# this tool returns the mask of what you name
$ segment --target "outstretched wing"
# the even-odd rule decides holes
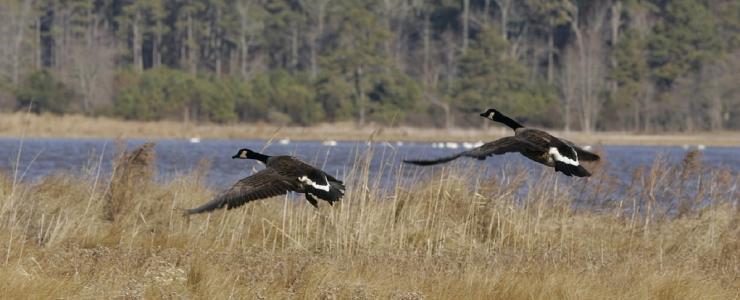
[[[518,138],[515,136],[509,136],[493,141],[476,148],[449,156],[431,160],[406,160],[403,162],[423,166],[445,163],[463,156],[467,157],[471,157],[482,160],[489,156],[502,154],[511,152],[532,151],[546,151],[542,147],[529,142],[523,139]]]
[[[285,194],[294,188],[287,178],[273,170],[268,168],[258,172],[237,182],[230,188],[221,193],[212,200],[199,207],[185,210],[185,215],[207,212],[225,207],[228,209],[236,208],[248,202],[272,197]]]

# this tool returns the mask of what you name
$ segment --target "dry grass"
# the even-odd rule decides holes
[[[129,138],[159,139],[163,138],[184,139],[195,137],[218,139],[258,139],[285,138],[296,140],[324,140],[328,138],[339,140],[365,140],[373,134],[376,140],[397,141],[485,141],[511,134],[509,130],[500,126],[492,126],[490,130],[474,129],[429,129],[406,127],[387,128],[371,125],[360,128],[348,123],[322,124],[311,127],[279,127],[263,124],[246,124],[224,125],[184,123],[171,121],[147,122],[124,121],[110,118],[96,118],[73,115],[62,116],[46,115],[30,115],[22,113],[8,114],[0,114],[0,136],[9,137],[18,137],[24,135],[32,137],[69,138]],[[556,135],[565,137],[578,143],[587,144],[654,145],[680,145],[737,146],[740,142],[740,132],[718,132],[680,133],[653,135],[624,132],[606,132],[590,133],[553,131]]]
[[[648,168],[635,170],[634,181],[624,188],[608,175],[608,164],[594,167],[597,175],[588,180],[564,179],[545,169],[539,174],[530,174],[512,167],[493,178],[482,178],[476,166],[453,168],[425,176],[410,184],[399,184],[385,195],[375,188],[380,177],[369,177],[366,163],[370,153],[344,178],[348,187],[346,199],[338,205],[314,209],[300,198],[278,198],[252,203],[236,210],[183,218],[176,208],[196,206],[214,194],[201,184],[202,170],[166,183],[102,180],[92,174],[78,177],[63,174],[47,177],[34,184],[15,184],[8,176],[0,177],[0,285],[3,298],[187,298],[210,299],[242,298],[369,299],[705,299],[737,299],[740,295],[740,215],[736,174],[703,168],[696,154],[688,155],[684,163],[672,166],[660,160]],[[122,196],[136,199],[116,212],[116,218],[107,218],[108,193],[116,184],[138,192]]]

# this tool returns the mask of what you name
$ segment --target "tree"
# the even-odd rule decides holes
[[[534,117],[542,122],[551,122],[545,118],[546,112],[551,111],[554,103],[551,91],[543,85],[529,82],[524,66],[510,58],[506,55],[507,43],[493,28],[484,28],[479,34],[476,41],[461,59],[459,67],[459,83],[455,89],[454,94],[460,110],[467,113],[476,113],[483,107],[496,107],[501,110],[509,112],[513,115],[526,115]],[[501,73],[500,70],[508,70]]]
[[[31,112],[38,113],[47,112],[59,114],[70,112],[70,105],[77,96],[76,92],[57,79],[49,71],[43,70],[30,74],[24,81],[15,91],[15,95],[18,101],[18,109],[25,109],[29,107]]]
[[[633,29],[629,29],[623,33],[622,37],[616,45],[613,56],[616,62],[611,68],[609,72],[609,78],[615,82],[618,87],[617,91],[612,100],[612,112],[616,113],[619,120],[624,128],[632,127],[633,130],[638,131],[642,129],[642,123],[645,95],[645,85],[649,76],[649,71],[645,57],[646,48],[645,39],[641,36],[639,32]]]
[[[653,76],[658,84],[664,88],[668,88],[675,79],[691,71],[695,72],[700,70],[702,65],[713,57],[719,52],[720,48],[715,21],[704,6],[695,0],[668,1],[663,9],[664,17],[656,25],[653,32],[648,39],[648,63],[652,71]]]
[[[364,126],[366,119],[366,112],[367,108],[366,95],[369,85],[367,73],[385,72],[387,59],[384,51],[384,43],[388,38],[390,34],[387,29],[379,25],[377,17],[365,6],[355,5],[348,5],[348,7],[337,6],[338,19],[333,21],[338,23],[336,44],[331,54],[329,54],[325,68],[331,72],[352,82],[355,88],[355,102],[354,106],[357,110],[357,126]]]

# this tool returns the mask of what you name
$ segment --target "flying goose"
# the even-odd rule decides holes
[[[480,114],[481,116],[494,121],[502,123],[514,130],[514,136],[504,137],[472,149],[449,156],[431,160],[405,160],[406,163],[424,166],[445,163],[463,156],[472,157],[483,161],[487,156],[503,154],[510,152],[518,152],[532,160],[550,167],[569,176],[587,177],[591,175],[580,163],[580,161],[595,161],[600,159],[598,155],[580,148],[570,141],[555,137],[542,130],[527,128],[517,122],[494,109],[489,109],[485,112]]]
[[[238,207],[248,202],[285,194],[290,191],[304,193],[307,200],[314,207],[318,208],[317,198],[326,201],[331,205],[343,197],[345,188],[343,183],[335,178],[319,169],[307,164],[292,156],[270,156],[258,153],[248,149],[240,149],[233,159],[255,159],[265,164],[266,168],[237,182],[230,188],[222,192],[212,200],[199,207],[185,210],[185,215],[207,212],[225,207],[229,209]]]

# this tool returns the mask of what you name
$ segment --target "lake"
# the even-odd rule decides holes
[[[235,160],[230,158],[241,148],[248,148],[271,155],[291,154],[322,168],[340,178],[350,171],[356,160],[369,150],[374,151],[370,169],[371,179],[380,172],[381,186],[391,186],[397,181],[396,174],[403,174],[401,181],[408,178],[418,179],[441,167],[424,168],[406,165],[398,172],[401,160],[409,158],[430,158],[448,155],[465,149],[459,143],[457,150],[430,143],[367,142],[339,141],[334,146],[318,141],[269,142],[261,140],[204,140],[196,143],[186,140],[161,140],[156,142],[157,179],[163,182],[193,170],[203,158],[211,162],[206,181],[208,185],[215,188],[222,188],[263,167],[255,161]],[[12,175],[17,168],[18,177],[27,182],[55,172],[65,171],[81,174],[85,172],[97,172],[98,162],[101,162],[100,174],[107,177],[111,171],[113,158],[119,147],[115,140],[95,139],[24,139],[0,138],[0,170]],[[681,162],[687,150],[680,146],[611,146],[596,146],[609,163],[607,172],[625,182],[629,182],[635,168],[639,166],[649,166],[660,155],[672,162]],[[735,174],[740,170],[740,147],[708,147],[702,151],[703,164],[712,168],[727,168]],[[484,170],[489,173],[504,172],[512,166],[520,166],[536,172],[545,167],[516,154],[507,154],[488,158],[484,163],[488,166]],[[148,141],[142,140],[127,140],[126,147],[130,149]],[[478,162],[468,158],[461,158],[455,164],[469,164]]]

